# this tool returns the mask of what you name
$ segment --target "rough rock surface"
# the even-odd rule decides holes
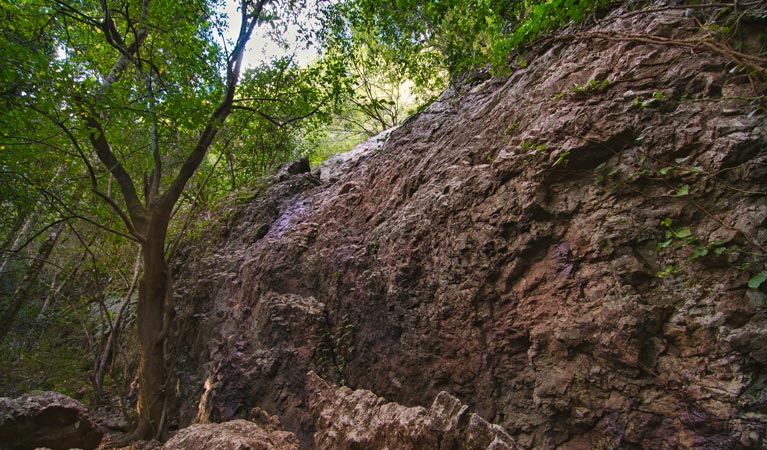
[[[162,447],[163,450],[298,450],[299,446],[297,437],[292,433],[280,430],[266,430],[255,423],[245,420],[240,419],[218,424],[196,424],[181,430]]]
[[[324,378],[371,391],[403,405],[427,405],[444,390],[488,420],[504,427],[521,448],[552,449],[767,448],[767,298],[764,288],[748,289],[748,279],[765,268],[767,233],[767,122],[763,84],[708,46],[680,46],[668,42],[705,36],[695,15],[711,11],[668,9],[645,14],[617,10],[590,27],[575,28],[525,53],[526,64],[503,78],[480,78],[451,90],[389,135],[388,141],[357,156],[330,178],[300,173],[259,193],[224,219],[219,232],[189,246],[179,267],[181,343],[193,353],[178,362],[182,398],[203,401],[180,404],[180,423],[197,416],[218,422],[246,416],[254,405],[278,414],[287,429],[298,434],[304,448],[312,447],[312,418],[308,412],[307,371],[314,370]],[[743,24],[764,32],[764,21],[756,15]]]
[[[29,449],[44,447],[54,450],[67,450],[71,448],[80,448],[84,450],[94,450],[101,441],[103,433],[89,415],[87,409],[77,401],[65,395],[55,392],[45,392],[36,395],[26,394],[16,399],[0,398],[0,449]]]
[[[511,450],[517,448],[514,442],[500,426],[489,423],[476,414],[468,412],[468,407],[446,392],[439,393],[428,411],[422,407],[405,407],[395,403],[389,403],[367,390],[352,390],[346,387],[338,388],[329,384],[312,372],[309,376],[310,405],[316,429],[314,436],[315,450],[390,449],[406,450],[417,449],[466,450]]]

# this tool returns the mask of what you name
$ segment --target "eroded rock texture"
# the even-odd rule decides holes
[[[405,407],[395,403],[390,403],[366,390],[352,390],[346,387],[338,388],[327,383],[312,372],[309,376],[310,408],[313,413],[315,428],[314,441],[316,450],[391,449],[407,450],[422,449],[465,450],[510,450],[518,448],[502,427],[487,422],[476,414],[468,412],[468,407],[446,392],[440,392],[428,411],[422,407]]]
[[[67,450],[74,448],[89,450],[95,449],[101,441],[103,432],[89,415],[87,409],[74,399],[56,392],[44,392],[36,395],[26,394],[16,399],[0,398],[0,448],[17,450],[43,447],[55,450]]]
[[[294,434],[280,430],[267,430],[253,422],[240,419],[218,424],[198,424],[182,429],[161,448],[164,450],[298,450],[298,440]]]
[[[253,405],[278,414],[288,430],[297,432],[305,449],[313,446],[306,373],[311,369],[327,379],[370,391],[403,405],[429,405],[442,390],[450,393],[482,417],[505,428],[521,448],[552,449],[764,448],[767,444],[767,326],[765,289],[747,289],[748,278],[764,269],[767,237],[767,130],[762,85],[712,48],[638,39],[637,34],[682,40],[703,36],[693,11],[671,9],[646,15],[616,11],[592,27],[572,30],[526,53],[527,64],[504,78],[481,77],[450,91],[392,133],[384,144],[371,144],[329,175],[296,174],[269,188],[229,216],[218,234],[190,247],[180,268],[181,339],[194,355],[181,366],[201,368],[180,373],[183,398],[203,398],[199,405],[181,405],[181,422],[197,419],[219,421],[246,416]],[[764,21],[753,14],[751,21],[764,32]]]

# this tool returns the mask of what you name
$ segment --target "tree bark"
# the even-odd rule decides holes
[[[170,213],[170,209],[158,208],[161,210],[150,212],[148,226],[144,234],[146,239],[142,246],[144,273],[140,283],[137,310],[137,321],[140,352],[139,369],[139,388],[137,410],[139,417],[137,427],[128,440],[147,439],[158,437],[162,432],[162,419],[166,393],[165,391],[166,377],[164,361],[164,346],[165,338],[163,330],[168,328],[172,315],[166,313],[166,303],[172,296],[168,266],[165,255],[165,241]]]

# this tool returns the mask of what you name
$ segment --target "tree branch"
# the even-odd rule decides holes
[[[83,113],[83,118],[89,128],[89,138],[94,148],[99,159],[115,177],[119,184],[125,200],[133,230],[139,237],[146,225],[146,211],[140,200],[131,177],[117,159],[111,149],[100,123],[90,115]]]
[[[234,105],[230,108],[234,110],[243,110],[252,112],[257,114],[274,125],[281,128],[293,122],[310,117],[315,114],[327,103],[327,99],[323,99],[310,111],[305,114],[284,119],[279,119],[271,116],[256,108],[238,105]]]
[[[237,41],[231,53],[227,58],[227,86],[222,100],[211,116],[201,134],[195,146],[188,156],[168,189],[158,201],[162,204],[172,206],[178,199],[186,184],[199,166],[213,141],[231,112],[235,93],[239,80],[243,56],[246,45],[259,21],[263,8],[273,0],[258,0],[253,6],[253,10],[248,13],[249,0],[241,0],[242,21]]]
[[[105,0],[101,1],[104,18],[98,26],[104,33],[107,43],[114,48],[120,53],[112,68],[105,78],[100,89],[99,96],[103,96],[108,91],[119,76],[128,66],[149,34],[144,24],[148,13],[149,0],[145,0],[142,5],[142,13],[140,21],[141,24],[134,33],[134,41],[127,47],[124,42],[115,26],[110,14]]]

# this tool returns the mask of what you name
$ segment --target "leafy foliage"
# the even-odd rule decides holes
[[[517,1],[474,0],[470,1],[400,0],[381,2],[374,0],[352,0],[339,4],[330,22],[333,26],[333,37],[351,47],[365,41],[369,35],[379,42],[387,60],[402,70],[411,79],[421,86],[433,86],[441,70],[446,70],[452,78],[489,63],[497,70],[504,69],[508,63],[511,51],[547,32],[571,22],[579,22],[596,9],[609,4],[611,0],[537,0],[521,2]]]
[[[52,390],[76,397],[82,397],[82,392],[88,389],[91,366],[91,349],[86,335],[77,331],[94,325],[88,321],[87,309],[73,307],[62,305],[41,316],[39,304],[22,310],[15,327],[14,339],[6,345],[0,347],[0,363],[5,369],[0,381],[0,395],[14,397],[26,392]]]
[[[118,281],[130,278],[119,269],[131,265],[126,239],[142,242],[144,253],[144,280],[155,279],[154,286],[168,287],[167,255],[173,255],[174,234],[188,229],[176,218],[190,218],[194,208],[209,197],[247,183],[254,174],[301,151],[299,133],[312,120],[321,121],[322,111],[344,87],[341,63],[330,57],[304,70],[284,59],[241,74],[243,50],[252,30],[259,24],[280,19],[288,2],[265,0],[241,2],[243,26],[236,41],[223,42],[215,37],[224,22],[215,2],[61,0],[11,3],[0,0],[0,14],[14,24],[0,32],[0,49],[9,54],[10,65],[1,69],[3,109],[0,113],[0,175],[3,179],[2,224],[3,250],[17,258],[7,265],[3,259],[3,280],[9,269],[19,268],[6,290],[12,297],[26,270],[19,242],[30,251],[41,248],[48,228],[63,229],[54,250],[37,259],[45,265],[37,287],[63,293],[55,305],[75,307],[75,317],[98,317],[98,326],[83,321],[81,328],[90,345],[50,335],[50,349],[57,345],[90,350],[91,358],[109,350],[103,342],[113,316],[105,306],[106,298],[121,297],[125,287]],[[142,353],[141,362],[156,361],[153,380],[141,383],[140,400],[145,402],[137,436],[159,431],[156,395],[162,394],[162,355]],[[151,308],[138,308],[138,321],[156,320],[168,327],[172,319],[172,294],[142,288],[139,302]],[[20,304],[22,308],[0,308],[22,313],[18,320],[42,323],[38,315],[24,316],[29,311],[52,311],[46,295],[39,302],[29,294],[30,303],[3,300],[0,306]],[[19,327],[3,357],[33,371],[36,364],[23,364],[20,357],[30,355],[27,349],[15,354],[11,349],[19,339]],[[84,290],[71,289],[56,277],[81,281]],[[165,330],[159,336],[138,335],[144,342],[165,339]]]

